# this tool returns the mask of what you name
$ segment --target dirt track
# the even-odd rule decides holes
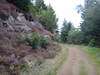
[[[81,68],[80,63],[83,62],[84,62],[84,63],[86,70],[86,75],[99,75],[97,72],[95,65],[92,64],[88,56],[80,50],[78,48],[72,47],[68,47],[69,51],[69,54],[64,64],[60,70],[57,75],[82,75],[80,74],[81,70],[80,72]]]

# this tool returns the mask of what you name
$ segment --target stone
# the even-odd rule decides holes
[[[7,26],[7,31],[14,31],[14,28],[10,25]]]
[[[38,25],[40,23],[37,21],[35,21],[35,24]]]
[[[4,40],[9,40],[9,38],[8,37],[4,37]]]
[[[40,22],[38,25],[43,27],[43,26]]]
[[[33,22],[36,24],[34,25],[38,25],[42,27],[44,26],[38,21]]]
[[[0,26],[3,26],[3,22],[2,24],[3,20],[1,18],[0,21]]]
[[[31,21],[30,24],[35,25],[35,22]]]
[[[20,21],[26,21],[26,20],[23,13],[18,13],[18,15],[17,20]]]
[[[3,21],[2,23],[4,27],[5,27],[7,31],[14,31],[14,28],[7,22],[9,21]]]
[[[18,65],[19,64],[19,60],[15,59],[14,60],[12,64],[14,65]]]
[[[14,60],[12,62],[13,65],[18,65],[19,63],[20,56],[17,56],[17,58],[15,58],[15,54],[13,54],[9,57],[12,57]]]
[[[50,39],[49,35],[44,35],[44,37],[49,37]]]
[[[26,25],[25,25],[21,27],[22,31],[25,32],[31,31],[31,28]]]
[[[8,19],[9,24],[10,23],[14,23],[15,21],[14,17],[12,16],[11,15]]]
[[[19,60],[20,58],[20,56],[16,56],[18,57],[15,59]]]
[[[15,59],[15,54],[11,54],[10,57],[14,59]]]
[[[31,38],[32,34],[33,33],[29,33],[28,35],[27,33],[28,38]]]

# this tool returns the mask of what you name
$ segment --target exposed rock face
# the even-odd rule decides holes
[[[6,20],[4,20],[0,19],[0,25],[1,29],[0,27],[1,30],[5,30],[9,31],[16,32],[16,28],[18,33],[19,31],[22,32],[31,32],[29,33],[35,32],[39,32],[39,33],[47,35],[52,39],[54,38],[54,35],[48,31],[43,28],[42,24],[37,21],[30,21],[26,20],[23,14],[24,13],[18,13],[19,17],[18,15],[16,20],[13,16],[11,16]]]
[[[31,14],[33,13],[27,13],[17,8],[12,4],[6,2],[6,0],[0,0],[0,71],[2,66],[5,68],[5,71],[10,69],[11,69],[11,75],[19,75],[17,74],[12,74],[13,71],[13,73],[17,71],[18,67],[16,66],[24,64],[23,61],[18,60],[20,59],[27,55],[31,54],[32,48],[33,47],[29,46],[28,42],[28,38],[32,36],[33,32],[37,32],[44,35],[44,37],[48,39],[51,42],[48,44],[52,45],[52,42],[54,38],[54,35],[50,32],[44,29],[43,25],[40,23],[38,19],[36,19],[34,15]],[[9,75],[4,73],[1,75]],[[50,50],[54,50],[52,48],[52,46]],[[13,70],[11,68],[12,66]],[[14,66],[15,64],[15,68]]]
[[[12,31],[15,32],[13,31],[22,32],[31,32],[29,33],[35,32],[39,32],[39,33],[47,35],[53,40],[54,36],[53,34],[43,28],[43,26],[38,20],[32,21],[26,20],[25,15],[24,17],[24,13],[22,13],[16,12],[18,16],[17,15],[15,19],[12,15],[8,17],[9,18],[5,20],[1,19],[0,20],[0,25],[2,30]]]
[[[9,31],[14,31],[14,28],[10,25],[8,21],[6,21],[0,20],[0,24],[1,28],[6,30]]]

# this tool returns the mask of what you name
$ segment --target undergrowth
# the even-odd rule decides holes
[[[29,38],[28,42],[30,46],[32,46],[33,49],[37,49],[38,47],[45,48],[46,50],[48,43],[49,45],[49,41],[44,37],[45,36],[38,33],[34,32],[36,33],[32,33],[34,34]]]
[[[68,51],[67,47],[63,44],[60,44],[61,48],[60,52],[53,58],[51,59],[47,58],[42,61],[42,64],[37,65],[33,64],[36,62],[33,60],[31,61],[29,67],[30,65],[30,71],[26,73],[23,73],[23,72],[19,75],[56,75],[60,69],[66,59],[67,55],[68,55]],[[31,59],[32,59],[32,58],[31,57]]]

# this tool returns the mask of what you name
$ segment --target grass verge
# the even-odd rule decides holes
[[[52,65],[56,67],[52,70],[55,70],[49,74],[52,75],[56,75],[65,61],[67,57],[68,53],[68,50],[65,44],[60,44],[61,48],[61,52],[57,58],[57,62],[56,60],[55,64]]]
[[[81,68],[80,71],[80,75],[86,75],[86,69],[85,65],[83,61],[81,61],[80,64]]]
[[[98,67],[99,72],[100,74],[100,48],[91,47],[85,46],[78,46],[78,48],[79,48],[84,51],[84,52],[90,56],[92,62]]]

